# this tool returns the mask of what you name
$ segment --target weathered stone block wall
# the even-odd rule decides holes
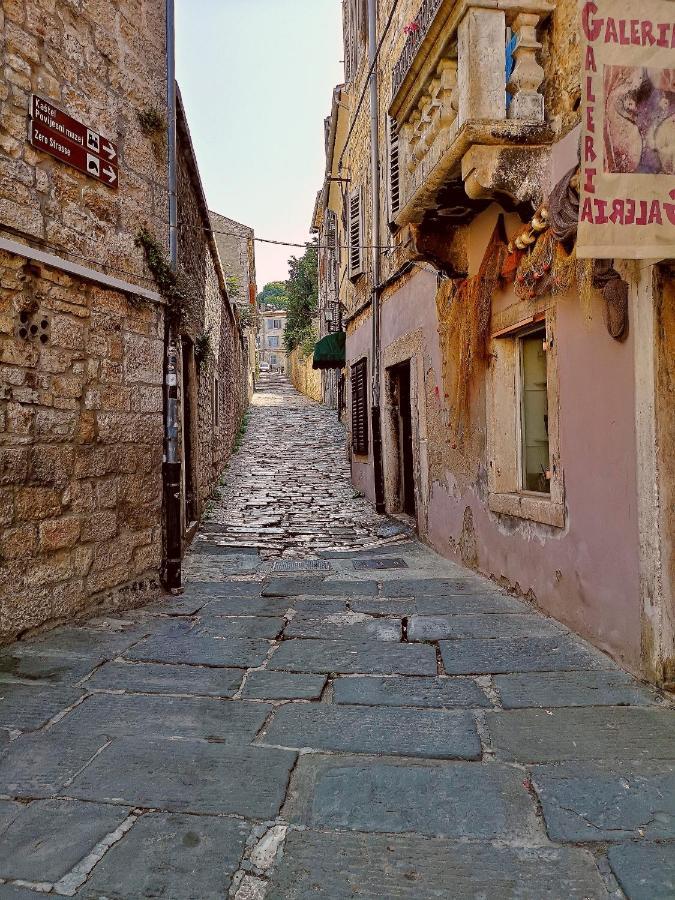
[[[163,308],[152,303],[132,301],[123,294],[74,279],[54,269],[25,265],[24,259],[0,251],[0,641],[43,623],[69,617],[98,602],[136,603],[157,589],[161,549],[162,365],[163,351]],[[37,321],[48,323],[43,344],[38,337],[23,340],[16,332],[16,316],[37,308]]]
[[[288,355],[288,367],[290,380],[297,390],[314,400],[321,403],[323,399],[323,392],[321,371],[312,369],[313,355],[305,356],[300,348],[296,348]]]
[[[75,3],[64,0],[4,0],[0,8],[0,57],[5,65],[0,82],[0,223],[4,231],[39,240],[44,249],[69,251],[80,263],[111,266],[110,275],[122,270],[127,281],[137,279],[151,287],[141,251],[133,244],[140,225],[146,222],[160,240],[167,240],[166,156],[142,130],[137,113],[152,107],[162,112],[166,107],[164,0],[91,0]],[[55,105],[117,143],[119,154],[119,191],[115,192],[28,144],[28,116],[31,91],[52,100]]]
[[[201,508],[217,483],[230,455],[235,436],[248,401],[248,385],[240,326],[227,295],[223,273],[215,241],[209,232],[211,225],[184,113],[179,105],[178,175],[178,204],[181,224],[178,243],[178,262],[191,298],[183,311],[181,325],[182,335],[196,346],[205,339],[207,351],[196,367],[197,383],[196,388],[197,408],[193,424],[196,431],[192,439],[197,448],[196,473],[196,488]],[[219,410],[216,424],[216,379]]]
[[[24,631],[105,604],[133,605],[157,591],[161,548],[162,375],[164,314],[161,304],[141,300],[48,266],[27,263],[27,257],[1,252],[0,257],[0,642]],[[0,54],[4,67],[0,76],[0,235],[136,285],[155,289],[141,251],[134,242],[141,225],[147,225],[162,243],[167,242],[166,155],[140,127],[138,111],[165,108],[166,86],[164,0],[85,0],[4,0],[0,8]],[[28,139],[30,96],[33,91],[118,144],[119,191],[115,192],[30,146]],[[19,331],[33,324],[38,331],[29,339]]]

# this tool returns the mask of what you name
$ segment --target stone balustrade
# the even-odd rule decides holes
[[[469,198],[486,198],[492,189],[512,194],[518,202],[528,198],[529,180],[515,185],[512,193],[499,177],[499,184],[491,185],[490,169],[497,172],[500,147],[540,147],[547,144],[543,96],[539,91],[545,75],[536,55],[541,46],[536,31],[554,7],[555,0],[429,0],[421,5],[419,28],[410,34],[401,57],[394,68],[394,94],[389,112],[399,125],[402,192],[399,225],[418,220],[434,204],[445,183],[461,176]],[[510,41],[514,66],[507,73],[507,45]],[[469,164],[464,161],[470,150]]]

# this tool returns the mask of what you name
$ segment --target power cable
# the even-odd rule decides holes
[[[399,2],[399,0],[395,0],[386,23],[376,50],[374,58],[370,67],[356,108],[344,144],[338,163],[338,170],[341,170],[343,158],[358,118],[359,113],[369,86],[371,77],[379,59],[379,55]]]

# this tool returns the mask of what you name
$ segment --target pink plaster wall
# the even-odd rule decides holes
[[[557,301],[561,460],[565,481],[567,513],[565,529],[494,514],[488,508],[484,449],[474,479],[468,484],[447,471],[445,481],[430,484],[427,541],[441,553],[452,558],[451,542],[460,538],[466,506],[472,509],[480,570],[529,596],[543,609],[591,640],[626,666],[638,672],[640,663],[640,613],[638,571],[638,544],[633,352],[631,336],[623,344],[612,340],[606,332],[599,303],[590,323],[586,323],[575,296]],[[424,333],[425,370],[442,390],[435,298],[435,276],[422,271],[382,305],[382,351],[397,338],[422,327]],[[358,341],[369,340],[370,330],[362,327],[355,336]],[[347,345],[351,359],[364,351],[355,352],[356,339]],[[364,484],[362,473],[355,471],[356,485]],[[366,494],[372,498],[372,473]]]

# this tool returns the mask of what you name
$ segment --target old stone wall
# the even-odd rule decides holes
[[[81,262],[151,286],[140,249],[133,244],[140,225],[146,224],[162,243],[167,240],[166,152],[157,152],[157,136],[144,133],[139,120],[140,111],[166,109],[164,0],[92,0],[76,4],[62,0],[4,0],[0,8],[0,52],[5,67],[0,82],[0,223],[4,232],[39,241],[43,249],[64,250]],[[118,144],[119,190],[115,191],[30,146],[27,139],[31,91],[51,100],[56,106]]]
[[[313,355],[304,355],[301,348],[295,348],[288,356],[288,367],[289,377],[292,383],[299,391],[317,402],[322,402],[323,398],[321,371],[312,369]]]
[[[155,290],[135,236],[146,225],[163,245],[167,242],[166,154],[157,150],[158,136],[145,134],[138,119],[140,111],[165,108],[164,3],[160,0],[73,3],[60,0],[3,0],[0,10],[0,52],[4,67],[0,80],[0,237],[54,255],[55,265],[31,262],[30,254],[0,253],[0,642],[45,623],[67,618],[99,605],[134,605],[158,590],[161,549],[162,382],[164,311],[161,302],[138,298],[133,287]],[[120,188],[116,192],[30,146],[27,136],[32,91],[117,143]],[[59,267],[59,257],[95,271],[90,279],[67,273]],[[96,271],[130,283],[130,291],[120,291],[96,282]]]
[[[131,605],[157,591],[161,548],[161,494],[163,307],[75,279],[50,267],[29,265],[22,258],[0,251],[0,528],[0,641],[46,622],[68,618],[96,603]],[[36,337],[22,339],[15,324],[24,317],[39,328]]]
[[[237,313],[227,294],[224,274],[214,237],[210,233],[211,223],[184,112],[179,103],[178,154],[178,204],[181,224],[178,243],[178,263],[189,297],[181,316],[181,338],[194,348],[195,362],[197,410],[191,422],[185,425],[193,429],[192,441],[197,450],[194,471],[200,511],[215,486],[229,458],[236,433],[248,401],[247,359]],[[182,381],[185,389],[188,380],[184,371]]]

